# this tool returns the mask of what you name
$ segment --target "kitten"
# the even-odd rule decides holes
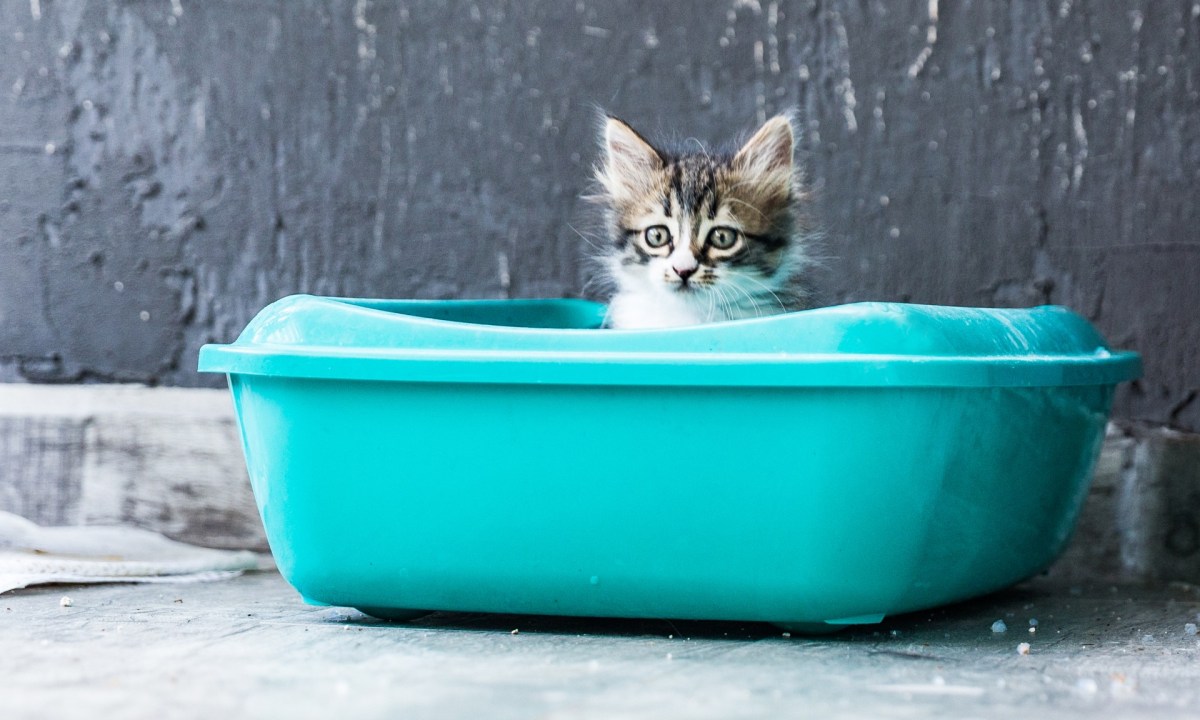
[[[672,151],[653,146],[626,123],[610,115],[603,126],[604,159],[595,174],[603,190],[598,199],[605,208],[611,243],[598,260],[615,289],[605,325],[615,328],[673,327],[771,314],[804,308],[806,293],[799,279],[808,264],[807,245],[815,234],[806,213],[807,197],[794,162],[794,134],[791,119],[782,115],[769,120],[735,152],[724,154],[690,151]]]

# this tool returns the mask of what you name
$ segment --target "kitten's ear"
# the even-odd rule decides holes
[[[733,166],[743,172],[753,185],[761,203],[785,201],[792,190],[794,179],[793,157],[794,151],[794,133],[791,119],[783,114],[772,118],[762,125],[734,156]]]
[[[792,169],[794,145],[794,136],[791,119],[784,115],[778,115],[765,122],[735,155],[734,162],[743,169],[761,173],[784,171],[790,173]]]
[[[661,156],[651,145],[626,123],[610,115],[606,120],[604,129],[605,161],[600,173],[600,180],[614,199],[627,199],[643,194],[649,185],[654,172],[663,168],[664,163]]]

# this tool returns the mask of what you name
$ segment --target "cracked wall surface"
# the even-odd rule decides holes
[[[1200,5],[1190,0],[1163,3],[861,1],[575,2],[164,1],[17,0],[0,3],[0,382],[132,381],[176,385],[219,385],[222,379],[194,373],[196,352],[204,342],[231,340],[260,307],[289,292],[404,297],[562,296],[588,292],[586,189],[595,147],[596,107],[607,108],[655,134],[721,140],[790,105],[802,111],[806,162],[828,233],[818,282],[830,302],[873,299],[990,306],[1066,304],[1092,319],[1115,345],[1144,353],[1146,378],[1120,391],[1117,415],[1200,431],[1200,208]]]

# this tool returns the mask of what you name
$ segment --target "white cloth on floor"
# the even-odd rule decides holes
[[[230,551],[198,547],[171,540],[155,532],[137,528],[120,526],[83,526],[43,527],[15,514],[0,512],[0,593],[37,584],[63,583],[140,582],[192,582],[228,578],[265,565],[258,554],[247,551]]]

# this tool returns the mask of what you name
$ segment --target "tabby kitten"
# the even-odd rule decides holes
[[[788,116],[773,117],[733,154],[712,154],[702,151],[669,151],[652,145],[622,120],[608,116],[603,132],[604,158],[596,173],[603,192],[598,196],[606,211],[611,242],[599,261],[615,288],[605,325],[615,328],[651,328],[681,326],[759,316],[804,308],[805,293],[798,278],[807,265],[806,246],[814,234],[806,214],[807,198],[794,162],[794,132]]]

